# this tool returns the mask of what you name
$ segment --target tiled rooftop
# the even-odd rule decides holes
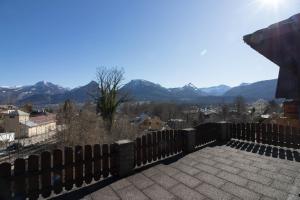
[[[159,164],[135,174],[117,181],[83,197],[82,199],[90,200],[95,199],[107,200],[122,199],[205,199],[280,199],[299,200],[300,188],[300,172],[299,151],[290,151],[286,149],[282,149],[278,151],[274,148],[257,147],[249,145],[247,149],[242,147],[239,149],[224,145],[225,146],[207,147],[185,156],[176,161],[169,164]]]

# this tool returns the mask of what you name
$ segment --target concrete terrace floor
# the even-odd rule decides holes
[[[161,164],[155,166],[113,183],[82,198],[88,200],[96,200],[94,199],[109,200],[126,199],[130,200],[151,199],[185,199],[189,200],[204,199],[265,199],[281,199],[300,200],[300,162],[293,161],[270,157],[256,153],[249,152],[230,147],[231,146],[225,146],[207,147],[181,158],[175,162],[167,165]]]

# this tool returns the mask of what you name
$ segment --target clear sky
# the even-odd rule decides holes
[[[190,82],[199,87],[211,86],[221,84],[234,86],[244,82],[253,82],[261,80],[276,78],[278,74],[278,67],[257,53],[244,43],[242,39],[243,35],[248,34],[300,12],[300,0],[117,0],[0,0],[0,85],[29,85],[41,80],[49,81],[67,87],[74,87],[86,84],[95,77],[96,68],[100,66],[118,66],[124,68],[126,81],[133,79],[145,79],[169,87],[182,86]],[[277,7],[274,1],[280,3]]]

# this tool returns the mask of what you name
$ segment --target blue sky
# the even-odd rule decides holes
[[[126,82],[132,79],[144,79],[155,82],[167,87],[181,86],[190,82],[199,87],[203,87],[224,84],[234,86],[244,82],[253,82],[261,80],[276,78],[278,74],[278,67],[257,53],[244,43],[242,39],[243,35],[250,33],[300,12],[300,0],[281,0],[282,4],[277,7],[265,2],[278,0],[134,0],[23,0],[0,0],[0,85],[29,85],[41,80],[45,80],[71,88],[81,85],[85,85],[95,77],[96,68],[100,66],[116,66],[123,67],[125,71]]]

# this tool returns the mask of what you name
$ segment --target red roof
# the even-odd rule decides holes
[[[56,120],[56,115],[54,114],[46,114],[48,115],[44,115],[33,117],[31,117],[30,120],[37,124],[42,124],[46,123],[55,122]]]

